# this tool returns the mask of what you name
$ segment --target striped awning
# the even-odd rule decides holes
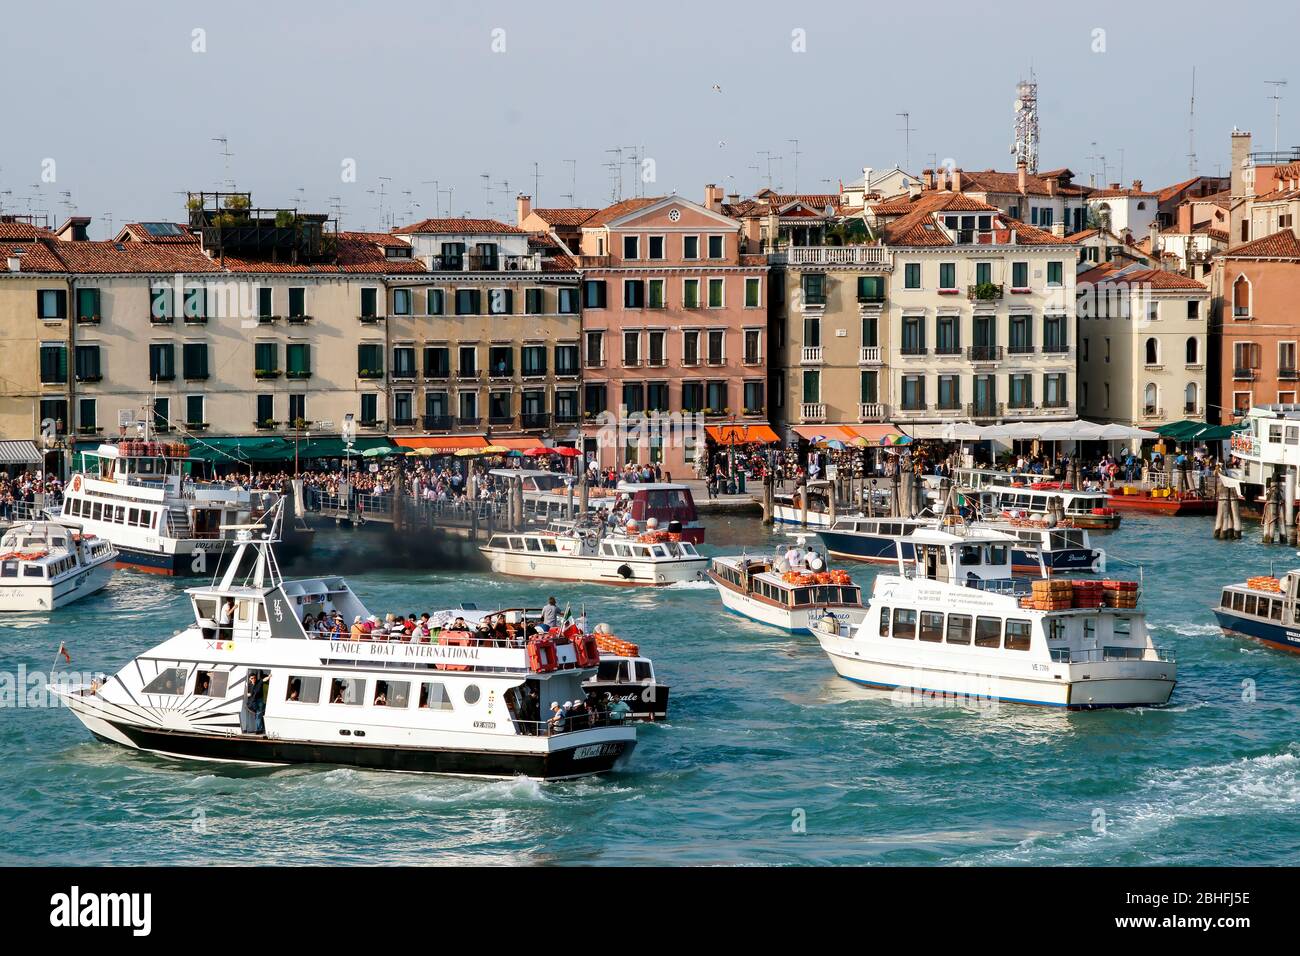
[[[399,437],[394,438],[395,444],[404,448],[413,449],[431,448],[437,453],[445,453],[449,454],[465,448],[480,448],[485,447],[489,444],[483,435],[443,435],[441,436]]]
[[[706,433],[716,441],[724,444],[733,443],[757,443],[770,444],[779,442],[779,437],[767,424],[706,425]]]
[[[43,459],[34,442],[29,440],[0,440],[0,466],[26,464],[41,464]]]

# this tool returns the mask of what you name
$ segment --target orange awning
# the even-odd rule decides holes
[[[445,436],[408,437],[400,437],[395,439],[395,443],[399,446],[412,449],[431,448],[438,452],[445,452],[449,453],[466,448],[477,448],[486,447],[488,443],[482,435],[447,435]]]
[[[542,446],[544,443],[540,437],[498,437],[494,436],[486,443],[511,450],[525,451]]]
[[[716,441],[723,444],[738,443],[760,443],[769,444],[779,442],[779,437],[767,424],[728,425],[705,426],[707,434]]]
[[[888,435],[903,434],[902,430],[893,424],[887,423],[865,424],[841,426],[845,429],[852,431],[854,437],[861,437],[875,444]]]
[[[837,440],[845,442],[851,441],[859,436],[851,430],[852,426],[844,426],[825,424],[821,425],[808,425],[794,426],[793,430],[802,437],[810,441],[817,440]]]

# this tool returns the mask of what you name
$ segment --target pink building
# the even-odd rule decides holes
[[[684,477],[694,464],[697,450],[646,433],[612,440],[610,430],[599,428],[600,414],[679,413],[707,423],[714,438],[735,433],[740,439],[768,437],[767,353],[767,264],[764,256],[742,254],[741,223],[722,213],[722,189],[709,185],[704,206],[676,196],[627,199],[595,213],[581,224],[579,264],[582,276],[583,434],[587,451],[598,454],[601,465],[660,462],[668,473]],[[725,425],[750,426],[724,432]]]

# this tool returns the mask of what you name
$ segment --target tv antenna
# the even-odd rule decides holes
[[[236,188],[230,173],[230,160],[234,154],[228,150],[228,137],[224,136],[213,137],[211,141],[218,142],[221,146],[219,153],[223,158],[223,166],[225,179],[224,184],[225,188],[233,192]]]
[[[1012,148],[1017,164],[1024,162],[1028,173],[1034,174],[1038,173],[1039,151],[1038,99],[1038,85],[1031,67],[1029,79],[1019,81],[1013,107],[1015,114],[1015,142]]]
[[[429,181],[421,181],[422,185],[434,184],[435,204],[434,215],[436,219],[440,215],[439,200],[440,191],[439,188],[439,182],[436,180],[431,180]]]
[[[1281,92],[1282,88],[1287,85],[1287,80],[1286,79],[1276,80],[1265,81],[1266,85],[1273,86],[1273,92],[1268,98],[1274,100],[1274,152],[1278,152],[1279,142],[1279,138],[1278,134],[1279,128]]]
[[[576,159],[567,159],[562,161],[570,165],[571,171],[571,191],[563,197],[568,200],[569,207],[576,205]]]
[[[902,119],[904,124],[898,131],[903,132],[905,139],[905,156],[904,169],[910,169],[910,134],[916,130],[910,126],[910,113],[906,111],[895,114]]]
[[[1189,176],[1196,177],[1197,159],[1195,145],[1195,90],[1196,68],[1192,66],[1191,93],[1189,108],[1188,137],[1189,146],[1188,150]]]
[[[793,157],[793,183],[792,192],[798,195],[798,160],[801,152],[799,148],[799,142],[798,138],[787,140],[793,147],[792,153]]]

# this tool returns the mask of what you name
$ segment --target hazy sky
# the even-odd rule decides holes
[[[771,181],[786,190],[823,191],[860,175],[861,167],[906,164],[902,112],[909,112],[911,169],[950,158],[967,169],[1010,168],[1015,84],[1033,67],[1040,85],[1041,169],[1068,166],[1084,181],[1140,178],[1151,187],[1186,178],[1192,66],[1196,67],[1196,147],[1200,173],[1226,172],[1229,130],[1235,125],[1254,132],[1256,149],[1273,148],[1273,105],[1267,80],[1291,79],[1281,101],[1280,145],[1300,144],[1300,75],[1290,75],[1300,23],[1296,5],[1273,3],[963,3],[686,2],[520,3],[310,0],[44,2],[6,6],[0,39],[6,89],[0,116],[0,206],[6,211],[42,210],[62,221],[68,197],[99,239],[112,222],[185,217],[181,191],[215,187],[227,178],[219,137],[228,137],[230,177],[261,206],[292,205],[323,211],[341,202],[343,228],[380,228],[382,188],[386,215],[400,223],[440,212],[513,219],[515,192],[534,192],[534,162],[542,175],[535,203],[601,206],[611,200],[610,149],[623,148],[623,195],[677,192],[699,201],[707,181],[747,194]],[[633,155],[653,160],[654,182],[640,184]],[[341,178],[348,160],[355,161],[356,182]]]

